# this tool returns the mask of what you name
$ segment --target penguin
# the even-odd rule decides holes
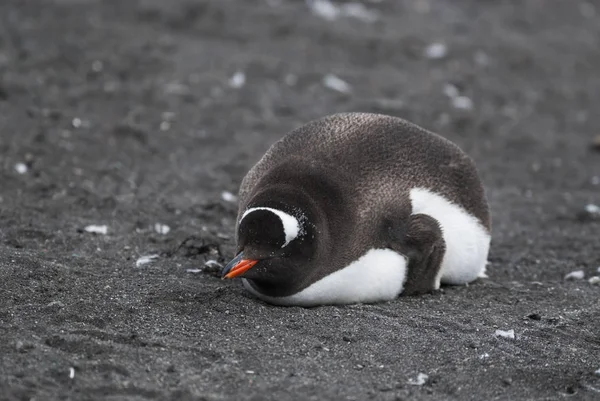
[[[222,270],[222,279],[241,278],[245,290],[269,304],[306,307],[391,301],[401,295],[420,295],[438,290],[441,284],[462,285],[484,276],[491,239],[491,218],[485,191],[474,161],[453,142],[399,117],[369,113],[339,113],[317,119],[295,129],[273,144],[242,180],[239,191],[239,209],[235,227],[236,255]]]

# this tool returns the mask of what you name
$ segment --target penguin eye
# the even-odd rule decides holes
[[[292,241],[297,238],[300,231],[300,226],[296,218],[284,212],[277,209],[262,207],[255,207],[247,210],[241,218],[239,228],[241,236],[244,236],[247,243],[262,244],[267,244],[283,248]]]

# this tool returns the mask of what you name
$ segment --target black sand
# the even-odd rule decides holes
[[[589,147],[600,131],[600,8],[581,1],[391,1],[365,3],[382,17],[375,24],[343,17],[331,22],[313,15],[303,1],[230,0],[196,1],[1,0],[0,9],[0,399],[37,400],[229,400],[587,400],[600,399],[600,288],[587,282],[600,264],[600,220],[580,215],[587,204],[600,204],[600,154]],[[468,286],[382,304],[307,309],[270,307],[246,295],[237,282],[222,282],[209,270],[190,274],[212,258],[224,262],[233,255],[235,204],[221,199],[222,191],[235,192],[245,172],[278,136],[311,119],[341,111],[374,111],[401,116],[454,140],[477,161],[489,195],[495,225],[488,277]],[[443,89],[451,83],[474,104],[470,111],[455,108]],[[346,81],[353,89],[347,95],[327,88],[321,80],[329,72]],[[435,61],[422,56],[427,44],[445,41],[449,54]],[[245,85],[232,89],[228,80],[238,71],[245,72]],[[107,236],[83,231],[90,224],[108,225]],[[584,280],[564,281],[565,273],[583,269]],[[158,259],[136,268],[138,257],[159,253]],[[515,339],[495,337],[496,330],[515,330]],[[164,236],[154,230],[155,223],[167,224],[172,230]],[[422,385],[409,384],[421,373],[429,376]],[[18,162],[27,165],[24,175],[14,170]]]

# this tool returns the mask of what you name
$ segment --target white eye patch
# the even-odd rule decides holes
[[[240,223],[248,214],[258,210],[263,210],[268,211],[276,215],[281,220],[284,231],[285,238],[285,242],[282,246],[282,248],[286,246],[293,240],[297,237],[300,231],[300,226],[298,220],[294,217],[282,211],[276,209],[265,207],[258,207],[254,208],[251,208],[245,211],[240,220]]]

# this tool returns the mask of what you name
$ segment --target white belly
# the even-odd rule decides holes
[[[479,221],[461,207],[451,202],[445,198],[426,189],[416,188],[411,190],[410,195],[414,214],[426,214],[436,219],[440,224],[446,246],[446,251],[444,256],[440,273],[438,277],[438,287],[439,282],[456,285],[464,284],[472,281],[484,274],[489,250],[491,237]]]
[[[372,249],[356,261],[314,283],[300,292],[286,297],[269,297],[257,292],[246,279],[242,279],[244,286],[257,297],[269,303],[280,305],[314,306],[328,304],[366,303],[391,300],[395,298],[402,292],[406,277],[407,261],[405,257],[389,249]]]

